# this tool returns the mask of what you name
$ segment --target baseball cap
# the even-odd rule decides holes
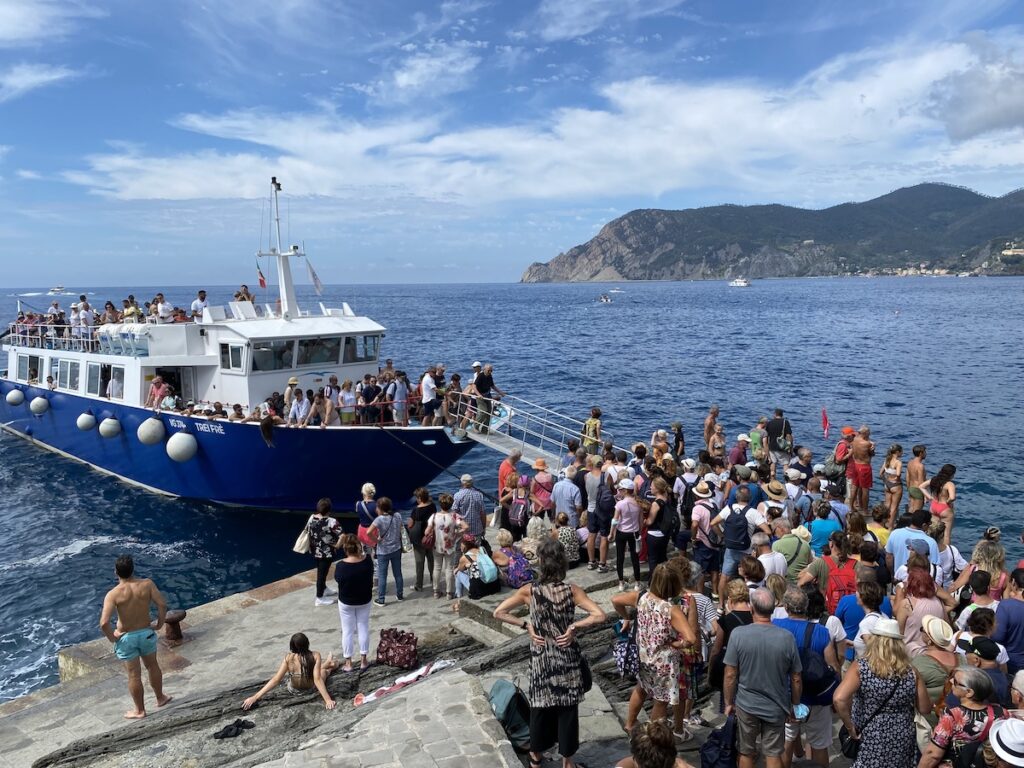
[[[687,458],[682,460],[682,467],[686,470],[691,471],[696,468],[697,464],[696,460],[692,458]]]
[[[921,555],[928,556],[930,549],[927,542],[922,539],[912,539],[907,541],[907,549]]]
[[[473,477],[470,473],[466,473],[461,476],[460,481],[461,483],[465,484],[473,482]]]
[[[791,467],[785,470],[786,478],[792,481],[798,481],[804,479],[806,479],[806,475],[795,468]]]
[[[825,473],[824,472],[826,468],[823,463],[820,463],[813,465],[812,470],[815,474]]]
[[[634,490],[635,485],[633,481],[627,478],[624,478],[618,482],[617,487],[624,490]]]
[[[848,436],[855,435],[856,431],[850,426],[844,426],[841,431],[844,436]]]
[[[737,436],[737,442],[751,442],[750,436],[746,433],[742,433]]]
[[[482,366],[481,362],[477,361],[474,361],[471,366],[473,368],[483,367]]]

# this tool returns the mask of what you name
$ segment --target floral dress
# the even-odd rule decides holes
[[[914,722],[916,698],[916,674],[910,670],[901,678],[881,678],[873,673],[865,658],[857,661],[859,669],[860,687],[854,698],[852,718],[861,736],[861,747],[853,768],[914,768],[917,764],[917,747]],[[870,717],[877,711],[877,716]]]
[[[670,645],[678,637],[671,625],[671,603],[646,592],[641,595],[637,607],[637,641],[640,665],[638,682],[646,694],[655,700],[672,705],[679,703],[679,652]]]

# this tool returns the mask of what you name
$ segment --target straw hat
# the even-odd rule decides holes
[[[795,529],[793,529],[792,533],[802,539],[805,543],[810,541],[812,537],[811,532],[803,524]]]
[[[894,619],[882,618],[877,621],[870,631],[871,635],[893,638],[903,639],[904,635],[900,630],[898,621]]]
[[[713,495],[707,482],[701,481],[696,484],[693,488],[693,495],[698,498],[709,498]]]
[[[544,471],[548,469],[548,466],[545,459],[543,457],[539,457],[532,463],[532,468],[539,471]]]
[[[932,642],[941,649],[948,649],[953,639],[954,634],[953,630],[949,624],[943,620],[933,615],[927,615],[922,622],[922,628]]]
[[[784,501],[787,497],[787,493],[783,484],[777,480],[773,480],[766,486],[765,490],[769,498],[775,501]]]

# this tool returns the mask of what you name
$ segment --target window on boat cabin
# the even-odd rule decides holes
[[[105,395],[111,399],[122,400],[124,397],[124,388],[125,370],[123,366],[111,366],[109,381],[106,386]]]
[[[220,367],[225,370],[243,370],[242,359],[242,345],[221,343],[220,346]]]
[[[86,392],[90,395],[99,396],[102,390],[101,369],[101,365],[97,363],[87,363],[87,371]]]
[[[302,339],[298,340],[298,350],[297,365],[309,365],[338,364],[341,347],[341,337],[332,337],[330,338]]]
[[[31,355],[18,355],[17,362],[17,380],[25,382],[32,380],[39,380],[41,366],[43,362],[41,356]]]
[[[292,368],[294,359],[294,340],[259,340],[252,342],[252,368],[253,372],[264,371],[271,371]]]
[[[379,336],[373,335],[353,337],[346,337],[345,341],[344,358],[344,363],[352,363],[376,360],[378,354]]]
[[[78,361],[62,359],[58,361],[57,386],[61,389],[65,389],[75,391],[79,391],[80,371],[80,364]]]

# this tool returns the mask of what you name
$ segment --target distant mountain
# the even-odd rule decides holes
[[[1024,242],[1024,188],[995,199],[952,185],[929,183],[897,190],[867,202],[842,204],[819,211],[779,205],[724,205],[678,211],[651,209],[635,210],[606,224],[595,238],[555,257],[549,263],[533,263],[524,274],[521,282],[711,279],[745,276],[753,278],[900,272],[921,270],[976,271],[992,274],[1024,274],[1024,259],[1001,254],[1008,244]]]

